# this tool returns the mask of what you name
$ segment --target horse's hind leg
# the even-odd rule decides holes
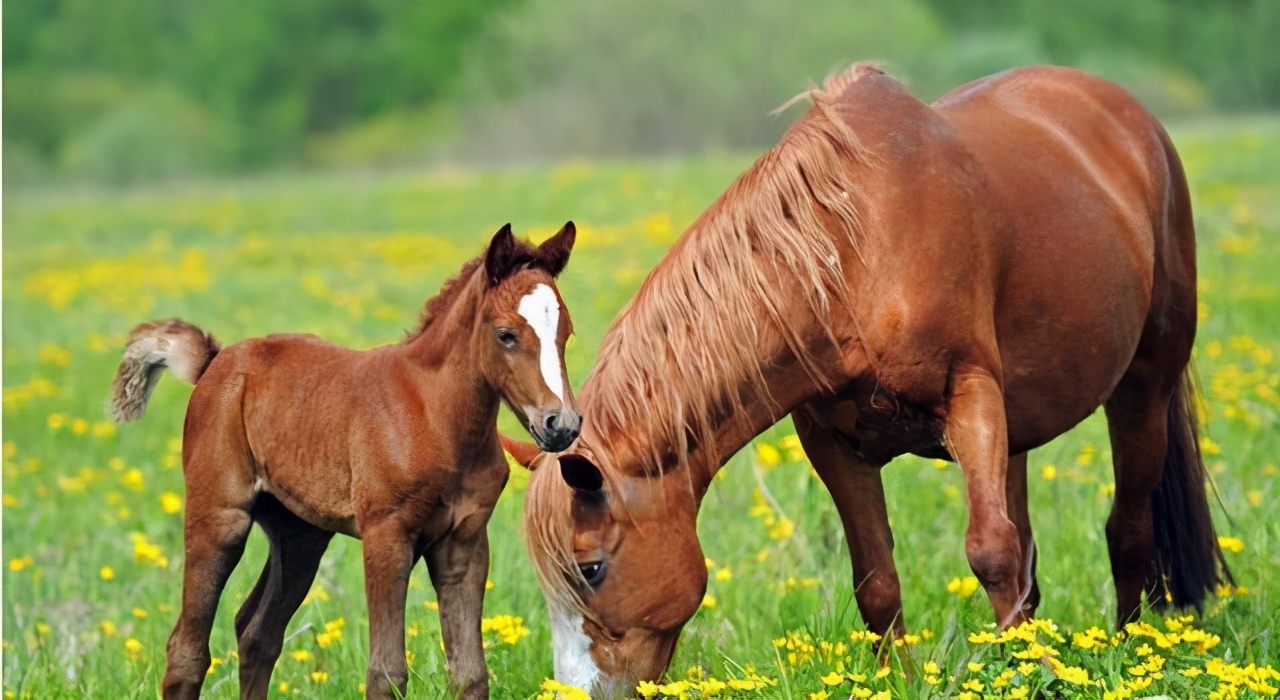
[[[282,650],[287,624],[307,594],[316,575],[320,561],[332,537],[332,533],[310,525],[289,511],[272,496],[261,496],[253,509],[253,517],[262,527],[270,542],[270,554],[259,580],[237,615],[235,623],[239,649],[241,698],[246,699],[267,698],[273,668]]]
[[[207,489],[195,488],[188,478],[188,501],[184,527],[185,551],[183,578],[182,610],[167,645],[168,663],[162,686],[164,698],[197,698],[211,661],[209,638],[220,595],[228,578],[241,557],[252,520],[248,511],[253,488],[248,484],[227,484],[238,480],[227,477],[222,488],[212,493]],[[223,465],[210,462],[187,466],[187,473],[209,473]]]
[[[861,615],[869,630],[883,636],[904,634],[901,588],[892,553],[892,541],[879,466],[866,463],[858,458],[834,431],[812,416],[809,409],[802,408],[792,413],[797,433],[808,457],[833,498],[844,527],[852,564],[856,599]]]
[[[1006,478],[1006,497],[1009,516],[1017,530],[1023,559],[1019,577],[1024,597],[1022,608],[1027,617],[1033,617],[1040,601],[1040,594],[1036,572],[1038,553],[1035,546],[1028,510],[1027,495],[1027,453],[1010,456]]]
[[[1116,590],[1118,626],[1133,620],[1139,615],[1142,593],[1149,585],[1154,590],[1159,587],[1154,568],[1155,547],[1152,496],[1160,482],[1168,442],[1167,417],[1172,387],[1154,371],[1147,371],[1141,361],[1136,360],[1105,405],[1113,456],[1115,480],[1115,498],[1106,529],[1112,572]]]

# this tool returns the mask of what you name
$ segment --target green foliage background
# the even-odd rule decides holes
[[[9,187],[73,180],[118,184],[202,174],[290,167],[381,165],[479,159],[489,161],[757,147],[772,142],[788,120],[761,117],[814,79],[855,59],[880,59],[928,100],[969,79],[1014,65],[1041,62],[1072,64],[1121,81],[1163,116],[1220,110],[1268,110],[1280,107],[1280,55],[1272,41],[1280,32],[1280,4],[1269,0],[1076,0],[1050,3],[1033,0],[805,0],[649,0],[642,2],[583,0],[398,1],[394,0],[11,0],[4,4],[4,170]]]

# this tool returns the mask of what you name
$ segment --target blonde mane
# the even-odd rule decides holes
[[[856,79],[875,69],[858,63],[807,94],[813,106],[703,213],[651,274],[604,335],[597,364],[579,395],[584,422],[597,445],[624,444],[637,449],[645,474],[659,475],[664,464],[685,465],[695,445],[707,461],[719,463],[714,434],[716,423],[742,408],[743,393],[770,399],[757,344],[762,337],[778,337],[813,381],[822,388],[827,382],[810,349],[815,322],[834,343],[828,309],[848,302],[839,252],[847,245],[857,251],[862,195],[853,177],[855,166],[868,164],[869,156],[834,106]],[[560,593],[561,603],[577,602],[577,591],[565,590],[566,577],[580,578],[572,557],[571,489],[558,478],[535,478],[556,470],[542,470],[531,482],[526,502],[527,543],[545,591]],[[783,279],[805,293],[807,310],[781,306],[775,287]],[[606,453],[591,454],[608,482],[620,476]]]

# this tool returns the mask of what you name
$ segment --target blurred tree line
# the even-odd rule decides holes
[[[4,4],[4,171],[8,185],[72,179],[119,183],[204,172],[221,173],[282,167],[406,163],[441,158],[500,160],[720,148],[753,148],[770,143],[789,120],[763,117],[770,108],[854,59],[881,59],[925,100],[974,77],[1017,65],[1044,62],[1074,65],[1120,81],[1160,114],[1280,109],[1280,3],[1276,0],[841,0],[483,0],[7,0]]]

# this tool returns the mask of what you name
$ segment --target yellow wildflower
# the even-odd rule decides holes
[[[115,579],[115,572],[111,566],[103,566],[100,570],[99,574],[101,579],[108,581]]]
[[[159,499],[162,512],[170,515],[180,513],[183,507],[183,500],[181,495],[171,491],[166,491],[161,494]]]
[[[1245,548],[1245,543],[1240,538],[1220,536],[1218,539],[1219,546],[1224,550],[1233,553],[1241,553]]]
[[[826,686],[837,686],[843,684],[846,680],[844,676],[833,671],[828,674],[819,678]]]

